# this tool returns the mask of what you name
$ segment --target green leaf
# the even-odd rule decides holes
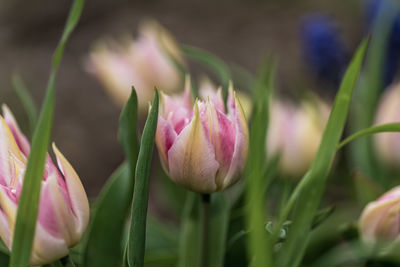
[[[309,170],[298,185],[292,195],[283,213],[285,217],[292,208],[296,200],[297,202],[293,211],[293,216],[291,228],[287,240],[280,251],[277,262],[277,266],[287,267],[298,266],[303,256],[312,222],[324,191],[326,180],[335,155],[337,145],[339,141],[343,131],[347,117],[353,90],[357,81],[362,64],[367,45],[367,41],[363,41],[356,53],[346,72],[337,95],[318,150],[316,155]]]
[[[200,247],[201,241],[201,236],[200,203],[200,198],[198,194],[191,192],[187,192],[187,196],[183,213],[183,217],[181,225],[181,229],[179,251],[179,261],[178,266],[181,267],[191,266],[194,267],[199,267],[201,259]]]
[[[129,167],[127,163],[124,163],[116,170],[102,190],[96,204],[91,224],[88,230],[88,241],[84,256],[84,262],[86,267],[97,266],[121,266],[123,251],[122,244],[124,228],[129,210],[133,188],[133,184],[129,172]]]
[[[85,253],[85,266],[92,267],[122,266],[123,250],[126,246],[122,246],[124,238],[124,229],[129,215],[134,187],[134,176],[139,149],[138,137],[137,134],[138,104],[137,95],[132,87],[132,93],[121,114],[119,133],[119,140],[125,152],[127,160],[112,176],[110,180],[106,185],[101,193],[94,212],[92,223],[89,229],[89,237]]]
[[[341,149],[343,147],[349,143],[357,139],[362,137],[367,136],[378,133],[387,132],[400,132],[400,123],[390,123],[386,124],[380,125],[370,127],[359,131],[353,134],[344,140],[337,146],[337,150]]]
[[[13,87],[23,106],[26,113],[28,117],[30,128],[30,133],[34,133],[33,132],[37,123],[38,115],[38,110],[29,91],[26,87],[20,75],[16,74],[15,73],[12,77],[12,81]]]
[[[63,53],[66,42],[68,38],[77,24],[83,8],[84,0],[75,0],[69,14],[64,32],[53,56],[53,60],[44,103],[37,126],[34,132],[33,139],[26,170],[21,195],[19,201],[11,255],[10,262],[10,267],[26,267],[29,263],[35,230],[41,186],[41,182],[43,177],[45,160],[50,140],[54,109],[55,95],[55,78]]]
[[[224,103],[226,103],[228,96],[228,90],[230,78],[230,73],[229,69],[222,60],[218,58],[209,52],[201,49],[186,45],[181,47],[181,48],[185,56],[203,65],[213,71],[220,80],[222,86]]]
[[[357,198],[361,204],[365,205],[370,202],[375,200],[384,193],[384,191],[382,187],[374,181],[368,177],[359,172],[356,172],[353,176],[355,191]]]
[[[132,212],[129,237],[128,246],[128,262],[130,267],[143,267],[144,261],[145,246],[146,224],[148,201],[148,191],[150,170],[155,136],[157,125],[159,101],[158,91],[156,90],[151,108],[143,131],[135,175],[135,185],[133,197]]]
[[[229,222],[229,216],[230,212],[229,205],[228,201],[224,193],[213,193],[211,196],[211,206],[210,219],[209,226],[210,224],[209,242],[208,246],[209,250],[208,254],[209,256],[209,267],[219,267],[224,266],[225,251],[227,243],[227,237]]]
[[[349,125],[352,132],[358,131],[371,126],[374,119],[377,102],[384,85],[383,81],[387,48],[394,21],[398,13],[398,8],[383,8],[378,12],[372,31],[370,43],[365,61],[365,67],[355,91],[355,100],[352,104]],[[380,179],[379,166],[374,154],[372,143],[370,138],[365,138],[355,141],[351,146],[351,159],[354,165],[368,176]],[[392,7],[398,6],[397,1],[390,1]]]
[[[10,258],[10,256],[2,252],[0,252],[0,266],[8,266]]]
[[[201,255],[200,247],[201,241],[201,232],[200,199],[199,195],[191,192],[188,192],[181,229],[182,229],[181,234],[178,267],[185,267],[189,266],[194,267],[199,267]],[[207,247],[208,251],[209,261],[208,263],[210,267],[219,267],[224,266],[225,251],[227,242],[227,236],[229,221],[229,204],[225,194],[223,193],[213,193],[211,195],[209,225],[209,238]]]
[[[329,206],[327,207],[322,209],[316,212],[313,218],[311,228],[314,229],[326,220],[331,216],[335,209],[335,206]]]
[[[265,212],[266,208],[265,203],[265,193],[269,178],[265,176],[265,142],[268,125],[269,103],[270,92],[273,85],[274,67],[269,61],[263,63],[255,89],[253,99],[254,107],[252,113],[252,117],[250,129],[250,142],[249,159],[245,173],[245,197],[247,202],[245,207],[247,232],[249,230],[248,246],[248,253],[249,259],[252,259],[252,266],[271,266],[272,262],[271,248],[265,228]]]

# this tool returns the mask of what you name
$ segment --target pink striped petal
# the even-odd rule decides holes
[[[75,215],[76,222],[74,229],[76,232],[76,236],[78,240],[74,240],[77,242],[82,235],[86,229],[89,221],[89,215],[90,213],[88,200],[83,186],[81,182],[79,177],[71,165],[53,143],[53,150],[56,156],[59,167],[64,176],[66,184],[67,193],[69,197],[73,214]]]
[[[177,183],[190,190],[201,193],[209,193],[214,192],[217,188],[215,181],[215,176],[218,169],[219,165],[215,158],[215,152],[213,147],[207,137],[200,119],[199,110],[196,102],[195,107],[194,115],[190,124],[186,126],[178,136],[168,153],[169,168],[171,178]]]
[[[5,185],[10,185],[13,179],[10,166],[11,166],[10,160],[10,156],[15,158],[21,162],[26,162],[25,157],[21,153],[12,133],[9,127],[1,115],[0,117],[0,184]]]
[[[235,133],[236,131],[234,150],[229,170],[223,182],[222,190],[235,183],[239,180],[240,176],[244,170],[247,163],[248,155],[249,138],[249,134],[246,120],[243,109],[236,95],[234,95],[235,102],[235,106],[232,108],[235,112],[233,116],[234,121],[235,125]]]
[[[30,149],[30,145],[27,138],[26,137],[21,131],[12,113],[9,109],[4,103],[2,107],[3,114],[5,122],[7,123],[12,133],[19,148],[26,158],[29,154]]]
[[[10,226],[9,231],[9,232],[14,234],[14,229],[15,225],[17,210],[17,201],[13,192],[10,188],[0,185],[0,207],[2,214],[6,217],[8,221],[8,225]],[[11,235],[9,240],[2,239],[7,245],[7,241],[10,245],[9,249],[11,246],[12,234]]]
[[[12,240],[11,237],[10,226],[8,218],[6,213],[1,209],[0,210],[0,236],[4,243],[10,251],[11,247]]]
[[[165,120],[163,117],[159,116],[158,119],[156,135],[155,140],[163,166],[168,173],[168,152],[171,147],[175,141],[177,135],[170,121]]]
[[[34,240],[32,253],[30,261],[30,265],[35,266],[39,266],[51,263],[69,254],[69,247],[64,239],[55,237],[55,236],[49,234],[45,228],[39,223],[36,224],[35,236]]]

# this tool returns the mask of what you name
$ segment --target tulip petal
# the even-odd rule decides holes
[[[68,255],[69,251],[68,245],[67,245],[66,241],[61,238],[56,237],[48,233],[40,223],[36,224],[34,243],[32,253],[30,261],[30,265],[35,266],[40,266],[46,264],[52,263],[56,260]]]
[[[168,173],[168,152],[171,147],[175,141],[177,135],[170,121],[165,120],[165,119],[159,115],[157,128],[155,141],[158,149],[161,160],[161,162],[164,168]]]
[[[52,173],[44,184],[41,197],[39,211],[39,221],[45,230],[47,231],[55,237],[61,237],[69,246],[74,245],[80,240],[80,234],[75,232],[75,222],[69,202],[62,193],[63,188],[59,184],[59,178],[57,173]]]
[[[8,225],[9,229],[2,229],[0,232],[2,239],[9,249],[11,249],[13,234],[9,234],[14,232],[17,210],[17,202],[12,192],[10,192],[10,188],[5,187],[0,185],[0,205],[2,220],[0,228],[1,227]]]
[[[12,133],[9,127],[1,115],[0,118],[0,184],[5,185],[10,185],[12,182],[12,171],[10,161],[10,157],[14,158],[14,157],[18,160],[22,162],[26,162],[26,160],[20,151]]]
[[[235,125],[235,131],[236,133],[234,150],[229,170],[223,182],[221,190],[226,188],[233,184],[238,180],[246,165],[248,157],[249,135],[247,124],[243,109],[236,95],[234,95],[235,104],[233,107],[233,111],[234,113],[233,118]]]
[[[15,119],[15,118],[10,110],[7,105],[3,104],[2,108],[4,119],[13,134],[15,140],[19,148],[26,158],[29,154],[30,149],[30,145],[27,138],[26,137],[21,131]]]
[[[7,247],[9,249],[11,249],[11,241],[12,243],[11,236],[10,227],[7,215],[6,214],[3,210],[0,210],[0,236],[4,243]]]
[[[201,193],[209,193],[214,192],[217,188],[215,181],[215,176],[220,164],[215,160],[215,152],[213,147],[207,137],[200,119],[199,111],[197,103],[196,104],[193,118],[189,125],[186,126],[178,136],[168,153],[168,158],[170,174],[171,178],[177,183],[193,191]]]
[[[53,150],[56,156],[59,167],[64,176],[67,188],[67,192],[71,203],[71,208],[76,219],[76,223],[75,228],[77,236],[81,236],[86,229],[89,221],[89,205],[85,190],[81,182],[79,177],[71,165],[53,143]]]
[[[400,200],[396,199],[393,199],[388,201],[375,201],[368,204],[364,210],[360,218],[360,230],[362,233],[362,237],[365,243],[372,243],[376,241],[377,233],[378,229],[382,221],[386,220],[386,216],[394,204]]]

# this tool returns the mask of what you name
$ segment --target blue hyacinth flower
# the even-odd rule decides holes
[[[303,56],[308,66],[319,81],[334,88],[337,88],[340,82],[347,63],[348,63],[348,54],[346,46],[336,24],[330,17],[319,14],[307,16],[302,25],[301,37],[302,41],[302,48]]]
[[[392,83],[399,69],[400,57],[400,12],[394,19],[392,27],[387,46],[385,64],[384,62],[383,79],[384,87],[386,87]],[[370,31],[376,22],[377,16],[379,11],[385,12],[385,10],[390,10],[396,7],[392,0],[371,0],[367,1],[366,10],[366,21],[367,31]]]

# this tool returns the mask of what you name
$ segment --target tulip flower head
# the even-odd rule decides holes
[[[268,157],[279,156],[279,169],[281,173],[287,176],[298,178],[302,177],[309,168],[319,147],[323,132],[329,116],[329,109],[327,105],[321,101],[316,100],[316,103],[303,102],[301,106],[299,107],[276,100],[271,103],[270,118],[266,144]]]
[[[363,211],[359,221],[359,225],[361,237],[364,243],[369,244],[374,244],[379,241],[384,242],[391,242],[398,240],[400,231],[400,187],[397,186],[380,197],[379,199],[368,204]]]
[[[400,102],[400,84],[392,86],[384,92],[378,105],[375,121],[375,124],[379,125],[382,124],[400,122],[400,112],[399,108]],[[399,166],[400,160],[400,133],[378,133],[373,136],[374,139],[375,149],[380,160],[388,165],[395,168]]]
[[[89,59],[88,70],[103,83],[109,94],[116,103],[122,107],[128,99],[131,91],[131,87],[134,86],[138,96],[139,104],[139,110],[143,112],[147,110],[147,103],[152,99],[155,87],[168,92],[173,92],[182,87],[183,80],[181,75],[172,60],[172,58],[183,65],[183,60],[177,45],[171,35],[164,29],[154,21],[147,21],[140,26],[138,38],[134,41],[127,41],[124,45],[113,43],[109,44],[103,43],[99,43],[90,54]]]
[[[190,85],[187,81],[185,91],[182,95],[176,96],[161,95],[161,102],[156,137],[156,142],[162,163],[164,168],[174,182],[192,191],[205,194],[224,190],[238,181],[245,167],[248,156],[248,145],[249,141],[247,125],[243,110],[237,97],[231,88],[226,112],[220,89],[214,93],[210,93],[205,100],[196,100],[193,106],[190,91]]]
[[[77,244],[86,229],[89,218],[89,206],[87,196],[78,176],[70,164],[53,144],[53,149],[56,156],[59,170],[54,164],[49,156],[47,156],[39,205],[38,217],[30,263],[32,265],[41,265],[50,263],[68,254],[70,248]],[[3,116],[0,117],[0,236],[7,247],[11,250],[18,205],[27,163],[27,159],[30,149],[30,145],[26,138],[21,132],[12,114],[7,107],[3,106]]]

